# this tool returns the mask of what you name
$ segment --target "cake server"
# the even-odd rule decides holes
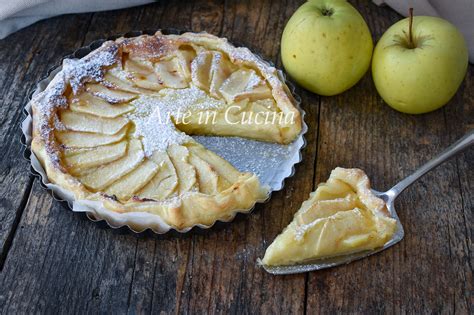
[[[446,161],[474,144],[474,130],[471,130],[460,139],[437,156],[422,166],[417,170],[394,186],[386,192],[372,191],[376,196],[384,200],[391,215],[397,222],[397,230],[392,239],[383,246],[383,247],[368,251],[364,251],[351,254],[324,259],[315,260],[304,264],[284,266],[273,266],[261,265],[265,270],[271,274],[280,275],[301,273],[328,268],[350,263],[355,260],[361,259],[386,249],[394,245],[403,239],[404,235],[403,227],[394,207],[395,199],[408,187],[425,174]]]

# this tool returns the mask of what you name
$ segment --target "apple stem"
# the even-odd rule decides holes
[[[409,44],[410,48],[414,48],[415,46],[414,42],[413,41],[412,29],[413,21],[413,8],[409,8]]]

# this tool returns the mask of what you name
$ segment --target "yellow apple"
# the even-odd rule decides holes
[[[290,19],[284,29],[281,42],[281,57],[285,68],[289,75],[299,84],[310,91],[326,96],[338,94],[348,89],[357,83],[369,68],[373,47],[372,37],[366,23],[357,10],[344,0],[310,0],[301,6]]]
[[[406,113],[415,114],[425,113],[438,109],[449,101],[458,89],[466,73],[468,64],[468,54],[466,44],[463,37],[456,27],[441,18],[425,16],[414,16],[412,22],[412,26],[410,30],[410,17],[396,23],[387,30],[377,44],[374,52],[372,64],[372,73],[377,90],[386,103],[396,110]]]

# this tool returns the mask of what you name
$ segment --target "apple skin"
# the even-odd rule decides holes
[[[391,26],[383,35],[377,44],[373,55],[372,68],[373,79],[378,92],[387,104],[401,112],[413,114],[420,114],[435,110],[446,104],[454,95],[462,82],[467,70],[468,62],[468,53],[466,44],[462,35],[455,26],[440,18],[425,16],[414,16],[412,32],[416,48],[407,48],[409,23],[409,18],[400,21]]]
[[[328,96],[338,94],[348,89],[357,83],[369,68],[373,49],[373,41],[367,25],[357,10],[344,0],[310,0],[297,9],[286,25],[281,39],[281,57],[285,68],[288,73],[298,84],[315,93]],[[332,10],[331,16],[323,15],[322,9]]]

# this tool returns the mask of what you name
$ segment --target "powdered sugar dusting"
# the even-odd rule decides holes
[[[295,149],[295,144],[284,145],[275,143],[265,142],[237,137],[198,136],[193,136],[195,140],[230,163],[241,172],[249,172],[257,175],[262,180],[270,182],[275,171],[285,166],[280,163],[290,158]],[[248,163],[251,159],[252,163]]]
[[[254,72],[256,71],[252,71],[250,75],[249,79],[245,88],[245,91],[251,91],[259,85],[261,84],[265,84],[263,80]]]
[[[49,117],[53,114],[54,110],[58,107],[62,108],[67,107],[68,103],[66,98],[63,94],[66,89],[66,84],[63,72],[59,72],[44,91],[38,94],[32,101],[35,103],[36,107],[43,116]]]
[[[199,68],[203,67],[206,63],[209,56],[206,52],[201,52],[197,54],[197,55],[191,63],[191,73],[192,81],[195,82],[200,82],[199,73],[200,73]]]
[[[103,77],[104,67],[110,66],[116,63],[118,59],[118,45],[114,44],[110,44],[99,49],[81,59],[65,59],[63,62],[63,71],[65,75],[65,78],[70,84],[74,94],[77,94],[83,86],[86,81],[101,81]]]
[[[88,91],[92,94],[102,99],[111,104],[117,104],[125,102],[129,100],[131,98],[127,97],[121,97],[113,96],[109,94],[101,92],[95,91]]]
[[[222,53],[218,52],[215,52],[213,55],[210,72],[212,74],[218,72],[221,67],[222,67],[221,65],[223,62]]]
[[[55,114],[53,120],[53,122],[55,130],[59,130],[63,131],[67,129],[64,124],[60,121],[58,116],[59,115]]]
[[[103,75],[103,68],[114,64],[118,59],[118,46],[114,43],[109,43],[81,59],[65,59],[63,62],[63,68],[54,78],[45,90],[34,97],[32,101],[40,114],[39,127],[42,137],[47,138],[51,132],[50,120],[57,108],[67,108],[68,104],[65,94],[68,83],[75,94],[82,88],[85,82],[92,81],[100,81]],[[61,130],[65,128],[58,120],[55,115],[53,118],[53,127]]]
[[[133,75],[126,71],[122,71],[122,70],[116,67],[109,69],[108,72],[119,79],[120,79],[127,82],[129,80],[133,78]],[[102,83],[108,82],[104,80]]]
[[[146,156],[150,156],[156,151],[166,151],[167,147],[172,144],[180,144],[194,141],[191,137],[180,131],[174,125],[173,118],[184,115],[189,111],[196,112],[196,111],[218,109],[224,106],[224,102],[213,98],[209,96],[202,90],[192,85],[191,87],[183,89],[165,89],[153,95],[143,95],[130,103],[135,107],[135,111],[127,115],[135,124],[135,137],[141,138]]]

